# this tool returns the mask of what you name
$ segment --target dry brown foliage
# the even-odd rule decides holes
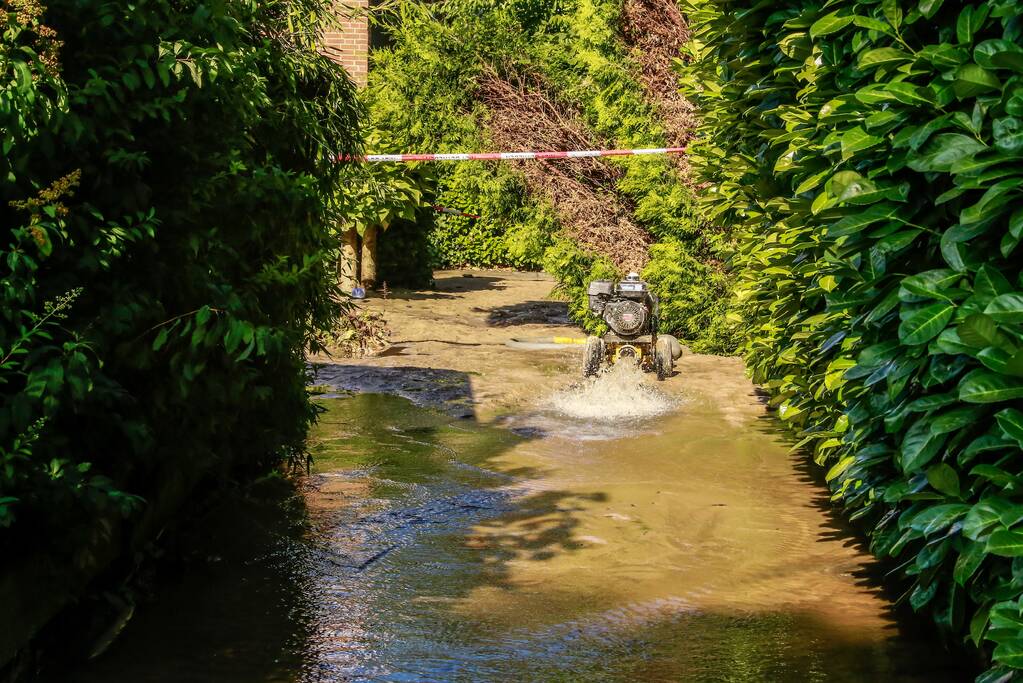
[[[510,162],[518,165],[531,192],[550,200],[567,232],[587,249],[605,256],[623,270],[638,270],[648,261],[647,250],[652,240],[649,234],[631,219],[632,208],[617,195],[616,184],[623,173],[622,169],[599,159],[563,159],[551,161]],[[578,112],[546,95],[542,81],[536,76],[514,75],[504,79],[491,71],[480,80],[479,97],[490,109],[489,128],[493,144],[503,150],[547,150],[588,149],[608,146],[606,141],[597,139],[580,123]]]
[[[670,146],[686,146],[693,137],[697,122],[694,106],[680,94],[677,77],[673,69],[674,62],[681,55],[681,48],[690,36],[689,27],[675,0],[626,0],[623,9],[622,31],[625,42],[632,48],[633,57],[641,68],[640,80],[663,121]],[[689,171],[684,155],[675,155],[681,169]]]

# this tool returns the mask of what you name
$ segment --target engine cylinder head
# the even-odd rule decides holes
[[[647,307],[636,301],[627,300],[608,303],[605,307],[605,319],[611,328],[617,333],[624,336],[633,335],[642,331],[646,322],[647,314]]]

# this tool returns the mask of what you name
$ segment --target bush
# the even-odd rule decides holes
[[[708,214],[735,225],[740,234],[736,312],[748,339],[745,350],[754,378],[770,387],[781,419],[800,430],[850,517],[868,526],[873,552],[898,563],[913,608],[929,612],[945,631],[965,636],[990,657],[994,667],[982,680],[1006,680],[1023,667],[1023,508],[1018,485],[1023,463],[1023,284],[1018,246],[1023,235],[1019,190],[1023,184],[1023,6],[1012,0],[958,3],[935,1],[760,2],[690,2],[698,27],[689,86],[703,107],[704,142],[696,159],[710,184]]]
[[[528,269],[539,269],[544,247],[557,226],[550,214],[545,214],[529,202],[521,178],[506,165],[481,162],[464,162],[446,171],[439,182],[438,201],[443,206],[478,215],[479,219],[446,215],[439,217],[437,229],[430,235],[435,257],[439,266],[456,266],[469,265],[479,267],[512,266]]]
[[[129,515],[138,543],[157,531],[196,483],[262,472],[304,449],[305,429],[314,415],[305,392],[304,347],[316,331],[331,328],[341,311],[332,283],[329,224],[338,218],[331,201],[338,178],[337,152],[353,152],[357,117],[354,89],[341,69],[317,53],[310,39],[328,5],[315,0],[249,3],[151,2],[139,7],[89,0],[54,0],[44,9],[30,0],[18,0],[5,7],[0,55],[0,178],[0,216],[5,227],[0,342],[0,554],[82,551],[99,525]]]
[[[698,261],[687,252],[683,244],[672,238],[651,246],[651,259],[641,274],[658,296],[660,302],[659,331],[687,340],[695,340],[692,350],[697,352],[714,351],[735,352],[739,342],[730,326],[724,320],[730,293],[728,280],[712,267]]]

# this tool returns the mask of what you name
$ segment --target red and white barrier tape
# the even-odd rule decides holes
[[[669,147],[667,148],[652,148],[630,149],[561,151],[538,152],[534,151],[514,152],[437,154],[374,154],[358,157],[340,156],[339,161],[356,160],[366,162],[395,162],[440,161],[499,160],[517,160],[583,158],[643,155],[676,154],[686,151],[684,147]]]
[[[438,212],[447,215],[465,217],[475,219],[480,219],[479,215],[469,213],[446,207],[439,205],[433,205],[434,210]]]

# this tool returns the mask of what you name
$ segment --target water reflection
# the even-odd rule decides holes
[[[871,575],[873,563],[840,524],[817,505],[821,490],[781,441],[758,421],[738,425],[697,396],[681,410],[603,440],[579,440],[572,431],[555,428],[520,433],[442,415],[391,396],[364,395],[324,401],[328,409],[312,438],[315,472],[304,480],[300,497],[288,498],[279,491],[225,507],[204,522],[196,543],[223,558],[189,563],[187,574],[165,583],[106,656],[60,680],[95,681],[907,681],[966,680],[931,643],[902,629]]]

